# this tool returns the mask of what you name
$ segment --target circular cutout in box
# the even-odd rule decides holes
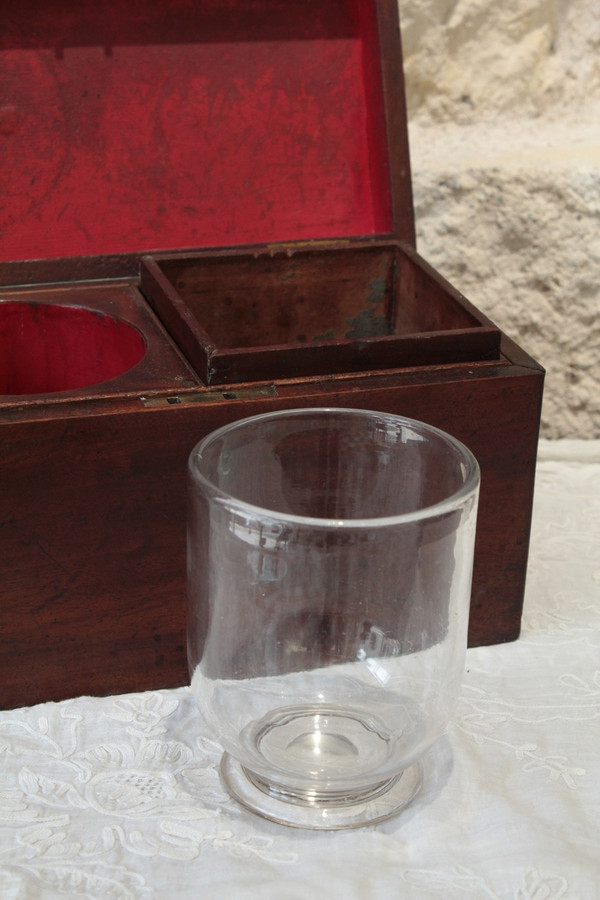
[[[127,322],[94,310],[72,305],[15,301],[0,303],[0,394],[9,395],[47,394],[84,388],[112,379],[130,370],[145,356],[146,344],[140,332]]]

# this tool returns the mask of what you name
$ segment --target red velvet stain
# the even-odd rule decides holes
[[[150,0],[69,0],[48,4],[46,0],[23,0],[12,6],[0,36],[0,259],[31,259],[383,233],[390,231],[389,176],[373,0],[304,0],[299,5],[286,0],[178,0],[163,4]]]

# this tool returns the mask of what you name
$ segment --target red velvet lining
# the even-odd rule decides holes
[[[0,345],[3,349],[0,355],[0,394],[10,395],[43,394],[76,389],[108,380],[129,370],[144,357],[146,346],[141,334],[132,326],[122,321],[88,309],[73,306],[27,302],[0,302]]]
[[[12,6],[0,34],[0,144],[0,259],[22,259],[127,252],[390,232],[391,228],[387,158],[373,0],[170,0],[166,3],[148,0],[24,0]]]

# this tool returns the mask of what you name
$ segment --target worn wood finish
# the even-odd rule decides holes
[[[411,248],[398,242],[370,240],[299,246],[268,246],[143,258],[140,288],[207,385],[274,378],[307,376],[499,358],[500,330],[427,265]]]

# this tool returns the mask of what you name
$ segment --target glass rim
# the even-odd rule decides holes
[[[480,469],[477,459],[467,446],[448,432],[420,420],[398,414],[375,410],[349,407],[296,407],[288,409],[277,410],[237,419],[210,432],[195,445],[190,454],[188,464],[192,479],[206,487],[217,500],[231,508],[251,516],[314,527],[329,528],[376,528],[434,518],[454,511],[464,505],[478,490],[480,483]],[[436,503],[416,509],[411,512],[392,515],[361,518],[329,518],[299,515],[264,507],[243,500],[216,485],[200,471],[197,461],[203,450],[227,434],[261,421],[303,416],[333,414],[363,417],[377,417],[420,429],[440,439],[453,448],[466,468],[463,483],[458,489]]]

